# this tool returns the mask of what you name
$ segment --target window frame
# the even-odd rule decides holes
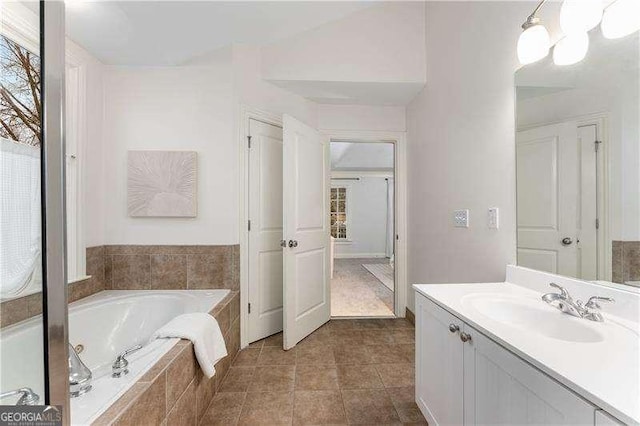
[[[346,237],[342,238],[334,237],[337,244],[344,243],[348,244],[352,242],[351,237],[351,212],[352,196],[351,198],[352,185],[351,183],[335,182],[331,181],[331,190],[336,189],[345,189],[345,211],[344,213],[346,217],[345,223],[346,231]],[[332,201],[331,192],[330,193],[330,202]],[[330,211],[330,216],[334,213]],[[332,227],[330,223],[330,232]]]
[[[67,45],[65,49],[66,74],[65,79],[65,110],[65,150],[66,159],[65,182],[67,242],[67,282],[70,283],[88,278],[86,274],[86,248],[83,205],[84,197],[84,187],[83,183],[84,170],[82,161],[87,138],[86,119],[86,72],[87,64],[81,55],[77,55],[67,39]],[[0,17],[0,33],[36,55],[40,56],[39,41],[40,32],[39,17],[20,3],[3,2]],[[69,114],[71,104],[76,114]],[[69,80],[69,75],[75,76]]]

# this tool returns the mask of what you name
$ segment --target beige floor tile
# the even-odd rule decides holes
[[[286,425],[291,424],[293,411],[293,392],[251,392],[247,394],[244,405],[241,412],[238,424],[243,425]]]
[[[283,335],[282,333],[278,333],[263,339],[264,344],[265,348],[267,346],[277,346],[281,348],[283,347]]]
[[[393,329],[391,333],[393,337],[393,343],[398,344],[414,344],[415,340],[415,329],[405,328],[407,329]]]
[[[289,366],[264,366],[256,367],[252,382],[249,387],[249,391],[254,392],[265,392],[288,391],[292,391],[294,387],[295,369],[295,365]]]
[[[364,340],[366,345],[387,345],[395,343],[393,337],[391,330],[379,329],[381,330],[376,329],[374,330],[363,330],[363,334]]]
[[[334,347],[334,356],[337,364],[372,364],[372,357],[370,352],[365,345],[363,346],[342,345]]]
[[[297,349],[296,356],[296,365],[332,365],[336,363],[333,346],[326,345],[324,346],[302,346]]]
[[[219,392],[246,392],[253,379],[255,367],[230,367],[229,370],[220,387]]]
[[[426,421],[415,402],[415,389],[412,385],[408,387],[392,388],[386,390],[391,399],[393,404],[397,411],[402,422],[406,424],[426,424]]]
[[[383,390],[342,390],[341,392],[349,424],[366,424],[375,425],[400,423],[400,419],[392,402],[388,394]]]
[[[342,424],[346,424],[347,421],[340,391],[296,391],[294,397],[294,417],[293,421],[294,425],[308,425],[329,424],[333,425]]]
[[[264,346],[261,351],[257,360],[257,365],[294,365],[296,361],[296,348],[286,351],[281,348],[283,347],[271,346]]]
[[[295,378],[295,391],[302,390],[339,390],[338,381],[337,368],[333,366],[305,365],[299,365],[296,367]]]
[[[373,365],[356,365],[344,364],[342,365],[338,365],[338,382],[341,389],[380,389],[384,387],[377,371]]]
[[[400,363],[404,363],[408,361],[406,353],[407,351],[397,345],[371,345],[366,347],[371,356],[372,363],[377,364]]]
[[[210,426],[208,425],[214,426],[218,425],[222,426],[227,425],[234,425],[238,422],[246,396],[246,393],[242,392],[218,392],[213,399],[205,415],[199,424]]]
[[[413,364],[377,364],[375,367],[381,379],[383,384],[386,388],[393,387],[405,387],[414,385],[415,376]]]
[[[248,347],[238,352],[233,362],[233,366],[256,366],[258,358],[260,354],[261,348],[257,347]]]

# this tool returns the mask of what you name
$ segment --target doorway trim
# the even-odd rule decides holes
[[[248,325],[249,321],[248,313],[249,293],[249,233],[247,224],[249,220],[249,152],[248,147],[249,125],[251,119],[283,128],[282,115],[277,114],[242,104],[239,112],[238,139],[240,179],[239,189],[240,193],[239,202],[239,213],[240,273],[240,347],[245,348],[249,343]]]
[[[406,191],[406,132],[380,131],[354,130],[341,130],[319,129],[331,142],[378,143],[393,143],[395,147],[395,157],[394,161],[396,209],[395,213],[396,244],[395,263],[396,269],[394,299],[394,315],[400,319],[406,317],[407,295],[409,290],[407,286],[407,251],[406,214],[407,210]]]

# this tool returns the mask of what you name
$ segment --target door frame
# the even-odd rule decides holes
[[[600,224],[597,234],[597,280],[612,281],[612,244],[609,243],[611,225],[610,221],[612,217],[609,191],[610,179],[610,167],[609,160],[610,156],[609,115],[606,111],[596,113],[570,117],[554,121],[536,123],[516,128],[516,132],[530,130],[539,127],[564,123],[568,121],[577,121],[577,127],[595,125],[597,130],[596,137],[600,144],[597,159],[597,212]],[[518,244],[516,241],[516,249]]]
[[[357,143],[393,143],[395,147],[394,169],[395,213],[396,248],[395,255],[395,272],[394,313],[397,318],[406,318],[407,298],[407,233],[406,214],[407,210],[406,187],[406,132],[380,131],[354,130],[341,130],[319,129],[321,133],[328,137],[330,143],[345,141]]]
[[[240,206],[239,211],[239,219],[240,267],[240,345],[242,349],[249,345],[248,321],[249,285],[249,233],[247,224],[249,220],[249,152],[248,147],[249,125],[251,119],[283,128],[282,114],[276,114],[243,104],[240,106],[238,132],[238,139],[240,179],[239,190],[240,194],[239,199]]]

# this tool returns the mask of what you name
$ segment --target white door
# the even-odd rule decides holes
[[[463,346],[458,335],[463,328],[463,322],[421,295],[416,293],[416,402],[429,424],[440,425],[461,425],[463,421]]]
[[[465,325],[464,332],[471,336],[471,340],[462,344],[464,348],[464,425],[584,425],[593,424],[595,408],[577,395],[469,326]]]
[[[577,122],[573,121],[517,132],[517,182],[518,264],[539,270],[586,279],[597,279],[596,206],[596,187],[595,126],[579,127]]]
[[[330,319],[329,255],[329,191],[329,142],[318,131],[285,114],[283,118],[284,140],[283,169],[284,235],[287,245],[284,250],[284,349],[291,349],[301,340]]]
[[[249,271],[248,275],[249,289],[249,304],[248,327],[249,343],[281,331],[283,323],[283,257],[281,244],[282,236],[283,216],[282,207],[283,182],[282,178],[283,134],[282,128],[251,119],[249,123],[249,132],[251,143],[249,151],[249,251]]]

